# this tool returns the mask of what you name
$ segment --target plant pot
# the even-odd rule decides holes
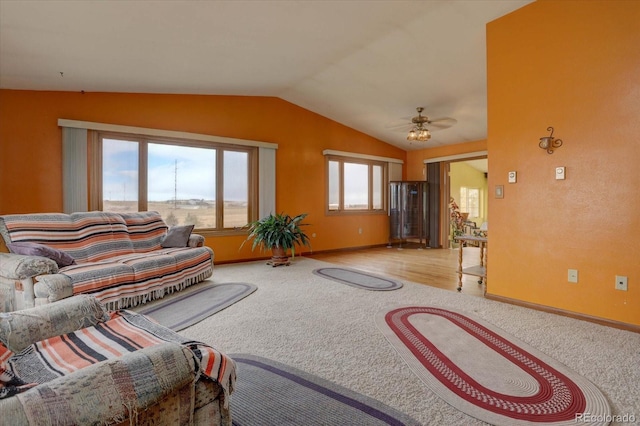
[[[272,256],[271,260],[266,263],[274,267],[283,265],[287,266],[290,264],[289,259],[284,248],[273,246],[272,249]]]

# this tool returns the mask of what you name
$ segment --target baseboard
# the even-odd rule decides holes
[[[487,293],[484,297],[487,299],[524,307],[536,310],[586,321],[614,328],[637,333],[640,333],[640,326],[593,316],[585,314],[568,311],[561,309],[519,300]]]
[[[385,247],[388,245],[386,244],[369,245],[365,246],[351,247],[342,248],[316,251],[312,251],[303,253],[303,255],[308,257],[312,257],[317,254],[325,254],[336,253],[356,251],[364,250],[368,249]]]

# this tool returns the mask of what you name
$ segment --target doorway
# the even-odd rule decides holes
[[[453,239],[453,231],[450,219],[450,198],[454,199],[461,213],[468,213],[466,226],[480,228],[482,224],[488,222],[488,159],[486,151],[425,160],[427,179],[430,190],[430,195],[437,193],[436,197],[430,197],[429,214],[427,220],[427,225],[430,232],[429,247],[451,248]],[[432,191],[435,186],[438,191]]]

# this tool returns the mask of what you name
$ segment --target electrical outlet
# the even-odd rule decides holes
[[[628,290],[628,286],[627,277],[625,276],[620,276],[616,275],[615,289],[617,290],[626,291]]]
[[[516,183],[517,179],[517,172],[515,171],[511,171],[509,172],[508,173],[508,183]]]
[[[578,270],[576,269],[569,269],[568,272],[568,282],[573,283],[578,283]]]

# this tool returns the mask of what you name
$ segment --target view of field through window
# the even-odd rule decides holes
[[[362,163],[334,160],[328,160],[328,211],[338,211],[342,208],[346,211],[367,210],[382,210],[384,194],[384,170],[382,166],[376,164]],[[340,198],[342,189],[342,206]]]
[[[175,145],[163,143],[148,143],[146,161],[147,176],[140,176],[139,157],[140,142],[134,141],[110,139],[104,138],[103,143],[103,211],[132,212],[138,211],[139,189],[139,179],[146,179],[148,203],[145,210],[158,211],[169,226],[191,224],[200,229],[219,228],[217,221],[217,197],[222,201],[223,228],[242,227],[248,223],[249,202],[248,183],[248,169],[249,165],[247,152]],[[219,164],[223,164],[223,187],[222,194],[216,194],[216,179],[218,175],[216,168]],[[217,162],[217,155],[223,155],[223,163]]]

